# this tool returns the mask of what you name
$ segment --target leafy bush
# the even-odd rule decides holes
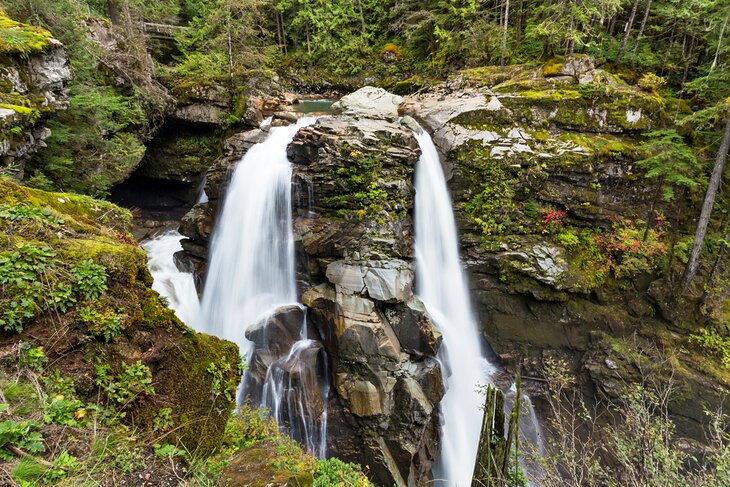
[[[0,284],[2,291],[2,296],[0,300],[0,328],[9,331],[20,332],[27,323],[39,312],[49,307],[44,286],[40,276],[48,273],[55,265],[53,258],[56,254],[45,244],[37,245],[23,242],[12,251],[0,253]]]
[[[41,434],[37,431],[41,425],[37,422],[32,420],[19,422],[11,420],[0,422],[0,459],[7,461],[13,459],[13,454],[7,447],[11,446],[21,450],[27,453],[39,453],[45,450]]]
[[[99,386],[106,392],[110,401],[123,406],[127,405],[144,395],[154,395],[155,393],[152,383],[152,375],[150,369],[140,361],[131,365],[122,362],[122,372],[115,377],[111,373],[111,368],[105,364],[99,364],[95,366],[96,372],[96,377],[95,382]]]
[[[69,399],[62,395],[56,395],[51,400],[51,402],[44,405],[44,421],[49,424],[53,423],[76,427],[84,424],[87,412],[82,402],[77,399],[71,398]]]
[[[568,230],[560,233],[557,237],[561,245],[567,249],[571,249],[577,246],[580,242],[580,238],[572,230]]]
[[[90,260],[84,260],[72,268],[71,272],[74,278],[76,288],[83,294],[84,298],[88,300],[92,300],[98,298],[101,294],[107,290],[107,276],[105,267],[95,263]]]
[[[666,79],[655,74],[650,72],[649,72],[642,75],[637,84],[643,89],[647,91],[656,91],[662,88],[666,85]]]
[[[28,342],[21,342],[20,347],[20,363],[25,366],[30,368],[40,373],[48,361],[48,360],[43,351],[43,347],[31,347]]]
[[[111,310],[100,312],[93,308],[89,307],[84,307],[79,310],[79,318],[86,324],[89,331],[92,335],[102,338],[107,342],[111,341],[123,331],[124,327],[121,315]]]
[[[701,328],[698,334],[694,334],[690,335],[690,342],[698,344],[701,347],[718,358],[723,367],[730,368],[730,337],[720,335],[714,328]]]
[[[351,463],[346,463],[336,458],[332,458],[316,461],[314,471],[314,487],[350,486],[357,487],[369,487],[373,485],[363,473],[359,465]]]
[[[7,204],[0,204],[0,218],[9,220],[14,222],[24,220],[33,220],[45,225],[64,225],[64,218],[54,215],[50,210],[24,204],[9,205]]]

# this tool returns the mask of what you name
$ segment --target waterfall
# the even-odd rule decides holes
[[[416,169],[415,229],[416,279],[416,291],[444,337],[439,357],[444,373],[446,391],[441,403],[442,421],[442,441],[440,458],[434,469],[434,475],[441,485],[468,487],[471,483],[479,440],[483,398],[477,387],[490,381],[492,366],[483,357],[478,329],[471,305],[466,277],[459,260],[457,233],[451,201],[437,151],[431,138],[425,130],[416,134],[422,153]]]
[[[245,329],[265,318],[276,307],[296,301],[294,250],[291,208],[291,169],[285,149],[300,127],[313,123],[314,119],[301,119],[297,124],[283,127],[272,127],[267,138],[250,149],[236,167],[229,186],[222,212],[216,225],[209,254],[209,267],[202,300],[202,311],[206,332],[237,343],[242,354],[250,355],[252,344],[245,337]]]
[[[237,343],[252,367],[267,362],[265,378],[245,377],[239,390],[239,401],[260,399],[260,405],[269,408],[280,429],[299,441],[313,454],[323,457],[326,449],[327,399],[329,388],[326,360],[321,344],[307,335],[306,313],[301,312],[302,322],[294,334],[290,348],[279,356],[281,343],[270,343],[267,334],[270,324],[278,319],[277,313],[296,301],[295,270],[291,201],[291,169],[285,149],[301,127],[314,123],[315,118],[303,118],[293,125],[282,127],[271,127],[265,140],[251,148],[235,168],[213,236],[209,257],[209,267],[202,300],[204,331]],[[247,330],[258,336],[255,344],[246,337]],[[261,353],[260,361],[253,363],[257,353]]]
[[[200,317],[200,305],[192,273],[180,272],[174,263],[174,253],[183,250],[180,241],[182,235],[176,231],[172,230],[161,235],[141,243],[148,256],[148,268],[153,278],[152,289],[167,299],[169,306],[183,323],[197,330],[201,330]]]

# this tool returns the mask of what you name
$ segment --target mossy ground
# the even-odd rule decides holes
[[[33,308],[20,333],[9,331],[0,332],[0,355],[6,357],[17,356],[20,344],[42,348],[49,362],[43,373],[54,374],[68,382],[68,393],[89,404],[109,409],[110,391],[100,387],[98,365],[107,366],[110,377],[124,377],[126,368],[137,362],[151,372],[153,393],[140,395],[130,402],[112,407],[120,425],[130,430],[130,436],[152,438],[160,411],[169,408],[169,421],[175,426],[164,432],[164,441],[202,457],[216,449],[224,432],[227,419],[233,407],[232,393],[238,384],[238,349],[234,344],[194,332],[182,324],[150,288],[151,278],[146,268],[146,256],[128,234],[131,214],[113,205],[87,197],[24,188],[6,179],[0,179],[0,201],[6,210],[0,218],[0,254],[6,256],[20,245],[42,246],[51,250],[42,270],[47,278],[64,280],[68,269],[84,261],[93,261],[105,270],[106,288],[96,296],[75,295],[75,302]],[[101,310],[115,315],[121,328],[108,336],[90,329],[80,314],[83,309]],[[17,363],[4,361],[0,369],[7,377],[17,373]],[[57,287],[48,287],[47,300],[56,295]],[[13,299],[4,292],[12,288],[4,287],[0,297]],[[41,388],[39,394],[51,393]]]

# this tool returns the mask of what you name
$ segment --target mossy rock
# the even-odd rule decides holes
[[[25,57],[47,51],[52,47],[55,41],[49,31],[40,27],[32,26],[15,21],[8,17],[4,11],[0,8],[0,54]]]
[[[127,414],[124,420],[140,434],[152,432],[159,410],[170,408],[174,426],[166,435],[166,443],[184,445],[185,450],[205,455],[218,448],[235,401],[235,391],[240,379],[238,347],[233,343],[195,332],[180,322],[155,291],[151,290],[152,279],[147,269],[146,255],[128,233],[131,216],[129,212],[109,203],[82,196],[47,192],[23,187],[5,178],[0,178],[0,204],[4,206],[0,218],[0,252],[12,251],[20,243],[27,242],[48,247],[53,253],[49,264],[55,269],[72,269],[84,260],[103,266],[107,286],[96,296],[76,295],[76,301],[63,310],[44,306],[26,323],[21,332],[0,331],[0,347],[16,347],[21,340],[43,348],[49,360],[65,377],[73,378],[80,400],[106,402],[106,393],[94,385],[95,366],[101,363],[109,366],[111,374],[119,374],[125,364],[141,363],[151,371],[154,394],[144,394],[120,409]],[[110,337],[79,317],[82,308],[112,313],[119,319],[118,329]],[[60,271],[53,275],[63,277]]]
[[[247,448],[244,448],[235,455],[227,466],[223,474],[222,484],[231,487],[245,486],[256,487],[266,487],[271,485],[284,486],[311,487],[313,483],[313,467],[312,458],[300,453],[293,458],[284,458],[279,452],[280,448],[272,442],[262,442]],[[295,464],[289,465],[293,460]]]

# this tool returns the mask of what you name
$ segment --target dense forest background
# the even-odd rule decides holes
[[[365,84],[375,84],[400,94],[415,91],[462,68],[494,64],[543,63],[555,56],[577,53],[589,54],[630,84],[642,83],[648,90],[658,90],[667,99],[681,100],[674,109],[678,118],[692,115],[683,137],[707,137],[698,146],[713,152],[719,143],[722,105],[730,94],[730,72],[727,68],[730,4],[725,0],[597,0],[588,2],[516,0],[479,1],[333,0],[164,0],[153,2],[134,0],[6,0],[4,4],[13,18],[50,28],[68,48],[74,73],[70,109],[52,121],[50,146],[34,163],[26,180],[33,186],[102,194],[143,157],[144,143],[159,125],[170,102],[166,86],[174,96],[196,86],[224,84],[235,94],[276,80],[304,91],[349,91]],[[124,32],[125,42],[109,50],[93,40],[99,22],[110,22]],[[175,46],[145,36],[145,22],[174,26]],[[102,157],[107,168],[79,180],[73,166]],[[228,121],[232,126],[239,122],[235,109]]]

